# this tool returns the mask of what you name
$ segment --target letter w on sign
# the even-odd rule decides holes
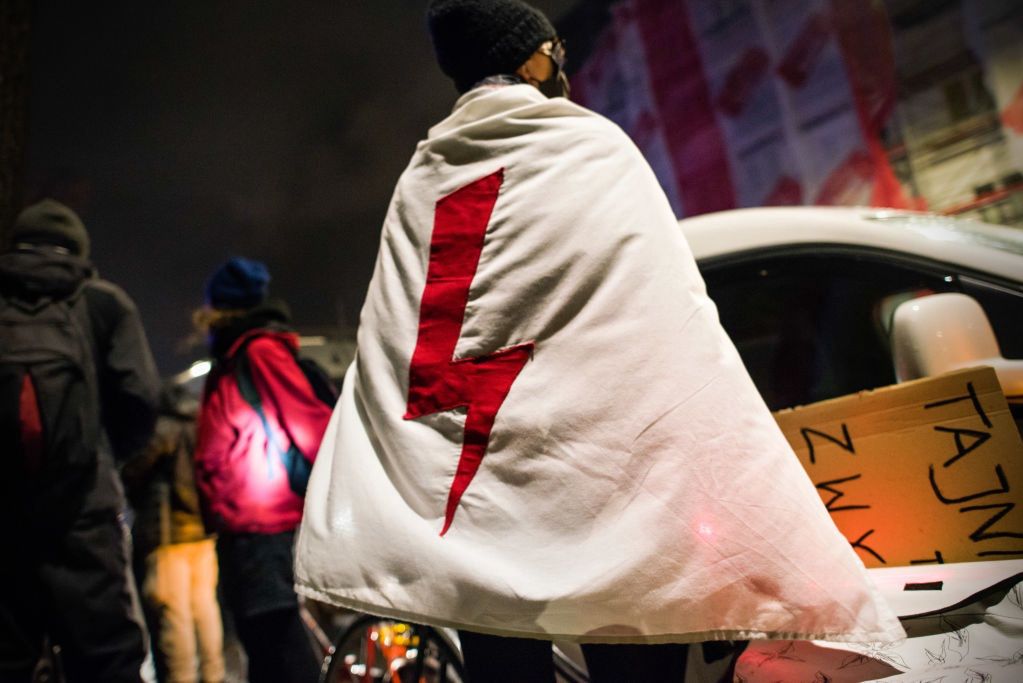
[[[442,536],[448,531],[460,500],[479,468],[485,454],[496,416],[519,373],[530,357],[534,344],[527,343],[503,349],[478,357],[455,359],[454,352],[460,335],[471,283],[476,274],[488,224],[503,181],[503,168],[457,190],[439,200],[436,206],[425,288],[421,302],[417,343],[412,355],[406,420],[463,407],[467,409],[462,450],[447,502]]]

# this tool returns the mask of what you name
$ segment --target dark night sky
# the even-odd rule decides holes
[[[436,67],[423,19],[425,0],[178,0],[163,3],[35,1],[33,18],[29,148],[29,194],[58,196],[79,210],[92,236],[94,260],[103,275],[126,288],[137,302],[163,373],[181,370],[192,355],[179,350],[189,331],[189,311],[200,303],[206,275],[229,254],[243,254],[267,261],[274,276],[272,290],[288,298],[300,327],[354,325],[373,266],[380,227],[393,185],[428,127],[446,115],[457,93]],[[534,0],[555,21],[577,0]]]

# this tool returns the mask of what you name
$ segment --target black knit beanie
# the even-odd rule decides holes
[[[86,228],[76,213],[63,204],[52,199],[43,199],[42,201],[27,207],[19,214],[9,234],[9,247],[21,242],[62,246],[83,258],[89,258],[90,242]]]
[[[489,76],[514,73],[542,43],[555,37],[558,32],[542,12],[520,0],[433,0],[427,10],[427,21],[431,37],[441,70],[453,79],[459,92],[464,93],[480,80]]]

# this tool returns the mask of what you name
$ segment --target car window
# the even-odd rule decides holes
[[[734,341],[756,385],[772,410],[810,403],[896,382],[888,341],[889,319],[900,301],[932,293],[959,290],[958,281],[946,267],[901,259],[885,253],[828,251],[823,249],[796,253],[774,253],[743,260],[702,266],[709,294],[718,306],[722,325]]]
[[[996,283],[986,282],[975,277],[963,276],[960,279],[962,291],[976,299],[984,309],[991,323],[1003,357],[1015,359],[1023,359],[1023,287],[1015,288],[1005,283]]]

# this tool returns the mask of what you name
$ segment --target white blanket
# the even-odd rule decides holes
[[[361,317],[356,357],[312,474],[297,551],[297,590],[310,597],[377,614],[498,634],[605,642],[650,642],[764,638],[889,641],[904,636],[897,620],[872,587],[859,560],[832,522],[725,335],[665,196],[640,153],[614,123],[562,99],[548,100],[530,86],[480,88],[460,98],[452,115],[430,131],[399,181],[384,226],[379,257]],[[497,414],[488,434],[487,411]]]

